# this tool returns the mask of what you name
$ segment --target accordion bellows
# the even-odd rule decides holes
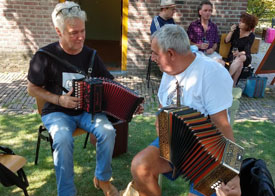
[[[186,106],[176,107],[171,107],[162,108],[159,112],[159,134],[160,156],[173,164],[173,177],[182,176],[191,183],[194,183],[194,189],[207,196],[212,194],[217,186],[222,182],[226,183],[239,173],[240,168],[244,152],[243,148],[230,140],[225,138],[219,130],[211,123],[210,119],[193,109]]]
[[[103,112],[116,118],[121,120],[130,122],[134,113],[139,105],[143,102],[144,98],[140,96],[132,90],[112,80],[104,78],[92,78],[90,79],[83,79],[73,80],[74,96],[81,98],[81,100],[77,108],[93,114],[99,112]]]

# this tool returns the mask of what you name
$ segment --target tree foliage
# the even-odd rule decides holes
[[[247,9],[248,13],[252,14],[256,16],[260,19],[261,18],[270,18],[274,17],[275,11],[275,5],[274,0],[248,0],[248,5]]]

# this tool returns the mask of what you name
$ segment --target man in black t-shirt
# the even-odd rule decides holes
[[[72,135],[77,126],[93,134],[97,138],[96,157],[96,167],[95,171],[94,184],[96,188],[101,188],[106,196],[114,196],[118,195],[117,189],[109,182],[112,175],[111,161],[115,142],[116,133],[111,123],[103,113],[93,115],[94,120],[91,124],[91,114],[79,110],[75,110],[79,102],[79,98],[71,96],[73,89],[71,88],[72,80],[85,77],[44,53],[38,51],[31,60],[28,75],[28,91],[30,95],[47,101],[42,110],[42,119],[43,123],[53,138],[53,156],[56,174],[58,196],[72,196],[76,195],[76,189],[74,184],[73,157],[73,139]],[[57,4],[52,14],[52,19],[57,33],[59,37],[59,41],[48,45],[42,48],[42,49],[51,53],[67,61],[76,66],[81,70],[87,73],[94,49],[84,46],[86,13],[81,9],[79,5],[71,1]],[[101,77],[112,79],[114,78],[105,67],[99,56],[95,55],[92,76]],[[66,93],[63,88],[67,89]]]

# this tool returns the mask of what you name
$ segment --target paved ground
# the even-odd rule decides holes
[[[27,84],[26,77],[27,74],[23,72],[15,72],[11,73],[0,73],[0,114],[27,114],[36,112],[35,100],[27,94],[26,87]],[[260,121],[267,120],[275,123],[275,86],[268,85],[265,93],[265,97],[256,99],[253,98],[241,97],[240,102],[240,107],[235,119],[237,120],[235,121],[252,120]],[[159,80],[155,77],[152,78],[150,84],[150,88],[147,87],[145,76],[139,77],[141,76],[124,75],[122,76],[116,76],[117,80],[128,87],[137,91],[145,97],[145,115],[150,115],[155,113],[155,108],[157,104],[157,99],[156,95],[159,84]],[[254,62],[253,60],[252,65],[256,69],[264,55],[265,52],[269,46],[269,45],[263,42],[261,45],[260,52],[256,55],[253,56]],[[274,74],[267,74],[268,80],[269,85],[274,76]],[[244,81],[239,81],[239,87],[244,88]]]
[[[26,87],[27,84],[26,79],[26,73],[18,72],[12,73],[0,73],[0,113],[9,114],[22,114],[35,113],[35,100],[27,94]],[[237,114],[236,119],[237,121],[246,120],[268,120],[275,123],[275,86],[268,86],[265,93],[265,97],[256,99],[253,98],[241,97],[240,102],[240,108]],[[159,83],[159,80],[155,78],[151,79],[150,88],[147,88],[146,81],[145,77],[129,76],[118,76],[117,78],[120,82],[129,87],[138,91],[145,97],[145,106],[146,115],[152,114],[156,111],[152,108],[156,107],[156,96]],[[241,80],[240,87],[245,86]]]

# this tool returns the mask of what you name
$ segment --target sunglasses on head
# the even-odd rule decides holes
[[[66,15],[70,12],[75,12],[80,10],[80,7],[76,5],[77,6],[73,6],[69,8],[64,8],[59,10],[56,14],[56,16],[60,14],[61,13],[63,14],[61,15]]]

